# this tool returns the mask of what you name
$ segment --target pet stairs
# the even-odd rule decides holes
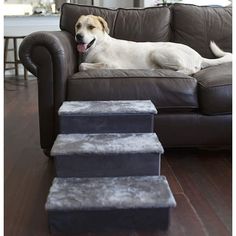
[[[163,148],[157,136],[153,131],[153,123],[154,115],[158,113],[151,101],[95,101],[93,102],[65,102],[59,110],[60,132],[54,143],[51,154],[55,159],[57,176],[54,180],[50,190],[46,204],[46,208],[51,232],[68,233],[75,233],[89,231],[106,231],[112,229],[150,229],[154,228],[167,229],[169,224],[169,209],[176,206],[175,200],[165,177],[160,175],[160,165]]]

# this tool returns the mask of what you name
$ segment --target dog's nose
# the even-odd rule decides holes
[[[83,35],[79,34],[76,34],[76,41],[79,42],[83,42]]]

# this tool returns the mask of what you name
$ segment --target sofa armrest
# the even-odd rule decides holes
[[[40,31],[31,34],[24,39],[20,46],[19,52],[19,56],[24,66],[34,75],[38,78],[38,103],[39,113],[40,135],[41,148],[49,150],[50,149],[58,132],[58,121],[57,112],[61,104],[66,98],[66,82],[68,77],[76,72],[77,68],[77,58],[76,47],[74,39],[70,33],[63,31],[57,31],[53,32]]]

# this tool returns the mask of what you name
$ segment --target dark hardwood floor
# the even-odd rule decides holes
[[[47,221],[47,217],[44,206],[50,185],[54,176],[53,161],[48,159],[43,153],[40,148],[39,139],[37,105],[37,82],[34,80],[25,83],[21,81],[9,82],[5,83],[5,111],[4,115],[5,127],[4,135],[5,141],[4,145],[5,159],[4,166],[5,170],[4,177],[5,189],[4,193],[5,197],[5,224],[5,236],[45,236],[49,235]],[[231,151],[210,151],[190,149],[182,150],[166,150],[165,154],[162,160],[162,174],[166,176],[169,182],[177,202],[177,207],[171,211],[171,223],[168,231],[144,232],[135,232],[93,233],[82,234],[84,236],[171,236],[196,236],[207,235],[218,236],[231,235],[232,217],[231,207],[232,207],[231,199],[232,170],[231,155]]]

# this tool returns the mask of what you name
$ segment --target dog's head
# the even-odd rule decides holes
[[[100,16],[88,15],[82,15],[78,20],[75,26],[75,39],[77,43],[78,43],[77,48],[79,52],[84,52],[88,51],[88,49],[95,47],[96,43],[97,43],[102,40],[103,40],[104,36],[105,33],[109,34],[109,30],[107,22],[101,17]]]

